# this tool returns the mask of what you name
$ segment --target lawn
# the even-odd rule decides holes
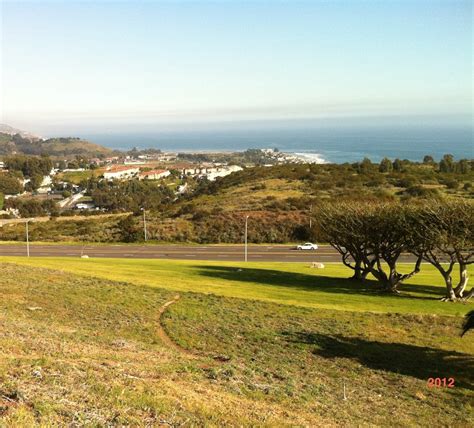
[[[337,267],[328,269],[324,277],[294,265],[248,265],[247,279],[233,277],[237,264],[109,260],[30,259],[26,265],[2,263],[0,269],[0,426],[354,426],[363,425],[434,426],[472,426],[473,374],[474,342],[471,335],[459,338],[460,317],[446,316],[362,312],[366,294],[348,293],[344,285],[327,285],[343,289],[333,293],[321,290],[324,281],[336,281]],[[429,377],[454,377],[455,388],[431,388],[426,384]],[[340,298],[342,310],[324,308],[324,298],[333,295]],[[287,274],[286,281],[303,280],[302,289],[280,284],[274,277]],[[220,283],[221,293],[251,293],[245,299],[215,295]],[[163,303],[172,301],[178,289],[180,298],[159,317]],[[296,305],[280,290],[286,287],[297,294]],[[464,313],[469,307],[451,304],[439,304],[439,308],[456,307]],[[268,302],[272,286],[281,304]],[[416,297],[398,297],[400,309]],[[106,276],[127,277],[127,282],[110,281]],[[347,307],[342,304],[345,295],[355,298]],[[53,266],[62,270],[31,266],[41,264]],[[264,281],[265,292],[257,290],[259,281]],[[304,307],[303,297],[310,299],[310,307]],[[319,285],[313,290],[306,289],[314,281]],[[214,295],[197,292],[202,280],[202,290]],[[160,275],[164,282],[150,279]],[[181,291],[195,287],[194,292]],[[250,298],[254,292],[259,300]]]
[[[311,269],[307,263],[256,263],[196,261],[166,261],[147,259],[122,259],[38,258],[2,257],[0,260],[10,260],[22,264],[55,268],[77,274],[88,275],[113,280],[183,292],[189,291],[272,302],[303,307],[358,311],[456,315],[460,316],[466,313],[473,305],[443,303],[439,300],[444,294],[441,276],[431,265],[423,265],[422,271],[401,288],[402,292],[401,296],[392,296],[375,292],[373,284],[362,286],[346,279],[352,272],[339,263],[327,264],[325,269]]]
[[[74,171],[64,172],[59,174],[59,178],[64,181],[66,181],[78,185],[82,182],[89,179],[93,177],[98,177],[103,173],[104,169],[95,169],[97,170]]]

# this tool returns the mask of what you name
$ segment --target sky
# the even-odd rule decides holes
[[[305,120],[340,120],[346,123],[378,117],[414,120],[418,117],[447,124],[472,123],[472,74],[473,14],[471,1],[437,0],[260,1],[120,1],[0,1],[0,66],[0,122],[43,134],[81,130],[94,131],[113,128],[125,130],[143,127],[174,128],[186,123],[201,126],[230,123]]]

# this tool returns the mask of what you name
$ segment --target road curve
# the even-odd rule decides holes
[[[220,246],[216,245],[145,245],[123,244],[85,245],[66,245],[60,244],[46,245],[32,243],[30,247],[30,257],[80,257],[84,255],[93,258],[124,258],[157,259],[202,260],[229,261],[244,261],[244,249],[243,245]],[[294,246],[272,245],[248,245],[248,261],[283,262],[338,262],[342,259],[332,247],[324,245],[320,246],[318,250],[296,250]],[[27,256],[26,244],[0,244],[0,256]],[[410,261],[413,257],[403,256],[401,261]]]

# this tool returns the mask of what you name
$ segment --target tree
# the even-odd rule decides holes
[[[471,166],[468,160],[466,159],[461,159],[456,165],[455,169],[457,173],[462,174],[468,174],[471,170]]]
[[[385,157],[380,163],[379,168],[379,172],[383,173],[387,173],[392,172],[393,168],[392,162],[387,158]]]
[[[3,193],[0,193],[0,210],[3,210],[4,204],[4,197]]]
[[[370,272],[379,282],[384,290],[389,292],[398,293],[398,289],[401,283],[419,272],[422,260],[422,256],[418,255],[413,269],[407,273],[401,273],[398,269],[398,262],[402,254],[408,252],[413,245],[417,235],[414,232],[414,225],[412,221],[411,208],[403,205],[390,203],[376,204],[369,208],[365,214],[365,222],[371,224],[370,228],[367,232],[367,245],[371,249],[375,263],[371,264]]]
[[[423,159],[423,163],[426,164],[433,164],[435,163],[434,158],[430,155],[425,155]]]
[[[393,171],[400,172],[404,171],[403,170],[403,164],[401,160],[397,158],[393,162]]]
[[[5,158],[5,165],[9,171],[21,171],[24,177],[31,177],[35,175],[45,176],[49,174],[53,166],[52,162],[49,158],[45,156],[38,157],[32,156],[16,155]]]
[[[30,179],[29,185],[32,190],[37,190],[41,185],[43,181],[43,176],[40,174],[33,174]]]
[[[365,157],[367,158],[362,159],[364,160],[358,164],[358,172],[361,173],[369,173],[374,171],[374,166],[369,158]]]
[[[426,261],[432,264],[441,274],[445,282],[447,294],[443,300],[455,301],[463,298],[468,299],[474,294],[474,287],[467,296],[463,296],[468,280],[468,274],[467,269],[468,265],[474,262],[474,203],[465,199],[440,203],[430,202],[416,209],[416,214],[412,219],[418,237],[411,250],[415,254],[422,257]],[[459,267],[459,283],[454,287],[452,273],[457,263]]]
[[[318,208],[316,217],[321,239],[327,241],[342,257],[343,264],[354,271],[352,278],[356,280],[364,280],[370,272],[372,266],[375,262],[372,251],[367,244],[366,233],[370,225],[364,222],[364,207],[358,204],[346,202],[346,203],[329,204],[323,205]]]
[[[398,268],[398,262],[402,254],[408,251],[416,237],[413,231],[413,223],[410,219],[410,208],[399,204],[387,203],[354,202],[350,203],[329,205],[321,208],[318,214],[320,227],[323,239],[327,240],[341,255],[343,263],[354,271],[354,279],[365,279],[369,272],[377,279],[384,291],[397,293],[401,283],[419,272],[422,258],[418,255],[414,268],[408,273],[399,273]]]
[[[440,162],[439,166],[440,172],[447,173],[455,172],[454,171],[454,160],[453,155],[449,154],[445,154]]]
[[[140,239],[140,234],[138,225],[133,215],[130,215],[123,218],[118,222],[117,226],[119,230],[120,240],[124,242],[135,242]]]
[[[0,174],[0,192],[6,195],[15,195],[21,193],[23,190],[23,186],[17,178],[10,174]]]

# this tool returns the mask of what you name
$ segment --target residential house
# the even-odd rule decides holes
[[[166,170],[162,170],[156,169],[151,171],[141,172],[139,175],[139,179],[142,180],[158,180],[166,177],[170,175],[170,171]]]
[[[125,166],[120,165],[118,166],[114,166],[108,169],[103,175],[105,180],[114,180],[112,179],[127,180],[133,178],[139,174],[139,168],[135,167]]]

